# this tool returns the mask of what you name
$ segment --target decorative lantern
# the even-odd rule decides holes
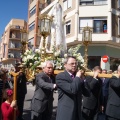
[[[82,37],[83,44],[86,45],[90,44],[92,41],[92,32],[91,28],[87,26],[87,28],[86,26],[83,30]]]
[[[49,16],[45,14],[43,15],[41,15],[40,20],[40,33],[42,36],[46,36],[46,38],[49,34],[50,36],[51,31],[52,17]]]

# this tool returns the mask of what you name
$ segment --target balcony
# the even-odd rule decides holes
[[[8,53],[8,58],[13,58],[11,59],[20,58],[20,54],[14,53],[10,53],[12,52]]]
[[[49,5],[54,1],[56,0],[47,0],[46,3],[42,4],[41,5],[40,11],[47,7]]]
[[[21,48],[21,44],[19,43],[10,43],[8,47],[8,49],[20,50]]]
[[[10,36],[9,37],[10,39],[19,40],[21,39],[21,33],[20,32],[10,31]]]
[[[23,26],[15,25],[11,25],[10,28],[10,30],[17,30],[24,29],[24,27]]]
[[[108,4],[108,0],[98,0],[100,1],[94,0],[95,1],[91,0],[81,0],[80,3],[80,5],[85,5],[89,6],[90,5],[107,5]]]

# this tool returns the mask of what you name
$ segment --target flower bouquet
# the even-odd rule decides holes
[[[63,70],[64,68],[64,61],[67,56],[73,56],[77,59],[78,65],[78,69],[80,69],[84,67],[84,63],[83,65],[84,61],[84,60],[80,53],[78,53],[78,51],[81,46],[80,45],[76,45],[78,46],[72,47],[69,49],[68,49],[67,53],[62,54],[64,53],[63,52],[59,50],[57,51],[54,47],[54,53],[53,51],[54,55],[54,59],[53,60],[55,67],[54,69],[57,70]]]
[[[32,81],[33,80],[35,76],[35,72],[38,65],[39,66],[41,63],[40,59],[41,61],[40,56],[40,50],[39,49],[35,49],[34,51],[30,49],[31,50],[26,50],[24,54],[20,57],[22,57],[22,65],[26,68],[25,73],[26,71],[26,76],[28,80],[28,81]]]

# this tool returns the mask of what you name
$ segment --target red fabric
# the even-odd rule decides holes
[[[3,104],[2,102],[1,108],[3,120],[13,120],[14,112],[14,108],[10,107],[10,104],[9,104],[5,102]]]

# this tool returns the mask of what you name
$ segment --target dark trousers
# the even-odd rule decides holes
[[[120,120],[120,119],[113,118],[109,116],[108,115],[106,120]]]
[[[23,96],[17,96],[17,104],[19,113],[18,118],[21,119],[22,118],[24,105],[25,95],[21,95]]]
[[[105,114],[107,104],[108,96],[103,96],[103,101],[104,111],[103,111]]]
[[[52,104],[48,104],[47,107],[44,112],[40,113],[38,116],[32,115],[32,120],[51,120],[52,116],[52,112],[53,106]]]
[[[94,115],[95,117],[96,111],[95,110],[91,110],[86,108],[83,108],[82,112],[82,116],[84,119],[85,120],[94,120]]]

